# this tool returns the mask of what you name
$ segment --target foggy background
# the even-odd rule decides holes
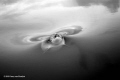
[[[119,60],[120,56],[120,11],[119,4],[120,4],[119,0],[33,0],[0,0],[0,75],[1,79],[12,79],[14,78],[8,77],[4,77],[4,75],[9,75],[14,76],[21,75],[26,76],[22,78],[19,77],[13,79],[35,80],[73,80],[84,79],[88,80],[93,79],[91,80],[112,79],[119,78],[120,64]],[[36,42],[37,43],[27,43],[22,40],[27,36],[36,35],[41,34],[39,35],[54,33],[55,30],[62,27],[70,26],[71,25],[77,25],[82,26],[83,30],[78,34],[67,37],[65,37],[66,45],[58,50],[54,51],[49,51],[44,54],[40,47],[40,43]]]

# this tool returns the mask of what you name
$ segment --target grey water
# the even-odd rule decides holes
[[[106,80],[108,77],[113,79],[114,77],[111,76],[115,75],[115,77],[118,77],[117,72],[119,72],[119,63],[120,59],[119,61],[120,54],[119,56],[120,50],[120,44],[119,33],[112,33],[112,34],[108,32],[109,33],[98,34],[100,35],[89,37],[65,37],[66,43],[67,44],[60,49],[55,51],[48,50],[44,55],[40,47],[40,44],[38,44],[26,50],[20,51],[4,51],[4,49],[1,49],[0,52],[0,74],[1,76],[6,75],[23,75],[26,77],[21,79],[30,80],[36,79],[45,80],[59,80],[63,79],[67,80],[80,79],[102,79],[103,76]]]
[[[120,69],[120,10],[119,6],[120,4],[119,0],[33,0],[0,0],[0,80],[14,80],[12,79],[19,80],[75,80],[98,80],[109,79],[116,80],[120,79],[119,75]],[[24,40],[25,36],[44,35],[50,35],[49,32],[52,32],[58,28],[70,26],[71,25],[79,25],[84,29],[80,33],[73,35],[65,37],[65,45],[60,48],[55,50],[49,49],[44,53],[41,47],[41,43],[37,42],[30,43]],[[16,76],[25,76],[23,77],[14,77]]]

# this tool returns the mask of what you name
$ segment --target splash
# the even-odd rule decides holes
[[[44,53],[50,49],[53,51],[53,50],[57,50],[60,49],[64,44],[65,46],[65,39],[63,39],[67,36],[78,34],[81,30],[82,32],[82,27],[80,26],[69,26],[71,27],[67,27],[59,29],[55,32],[51,33],[53,34],[48,35],[42,34],[44,35],[39,35],[27,36],[23,38],[23,42],[28,43],[38,43],[41,45],[41,49],[45,52]]]

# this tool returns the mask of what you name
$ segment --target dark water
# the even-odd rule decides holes
[[[23,75],[26,77],[24,78],[19,78],[17,79],[32,80],[72,80],[85,79],[100,80],[104,78],[105,79],[112,79],[119,78],[119,76],[117,72],[119,72],[120,68],[119,70],[120,65],[119,61],[120,54],[119,56],[120,50],[120,44],[119,33],[113,34],[103,34],[105,33],[96,36],[86,37],[71,37],[65,38],[66,42],[67,45],[63,46],[61,49],[54,51],[49,50],[49,51],[44,54],[43,53],[40,47],[40,44],[37,44],[25,50],[21,51],[9,51],[2,49],[0,51],[0,64],[1,68],[0,69],[0,73],[1,77],[5,75]],[[8,78],[11,79],[13,78]]]
[[[103,0],[100,1],[101,5],[100,3],[98,6],[99,1],[94,3],[97,3],[97,5],[93,5],[85,7],[69,7],[61,6],[62,1],[60,5],[56,2],[54,3],[59,5],[58,6],[50,3],[43,3],[48,5],[38,5],[42,3],[37,0],[38,2],[30,4],[26,2],[17,3],[11,7],[11,5],[0,9],[2,13],[0,15],[0,80],[5,80],[3,79],[11,80],[15,79],[16,80],[68,80],[101,80],[106,79],[119,80],[120,64],[120,13],[120,9],[113,11],[115,13],[111,13],[108,7],[111,9],[117,8],[112,3],[115,1],[111,0],[105,0],[105,4]],[[23,40],[26,36],[30,36],[37,35],[44,33],[45,35],[49,35],[49,33],[60,27],[65,27],[70,25],[77,25],[82,26],[83,30],[82,32],[78,34],[65,37],[65,41],[66,45],[62,46],[60,49],[54,50],[48,50],[44,55],[42,50],[39,42],[31,43]],[[25,76],[23,77],[14,78],[9,76],[19,76]],[[70,0],[72,6],[74,1]],[[52,4],[55,7],[50,7]],[[80,2],[79,6],[82,3]],[[104,6],[108,4],[108,6]],[[4,8],[6,9],[4,12]],[[48,6],[51,8],[46,7]],[[8,76],[10,77],[3,77]]]

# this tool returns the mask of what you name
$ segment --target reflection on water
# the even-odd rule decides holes
[[[43,10],[30,11],[30,13],[27,13],[21,16],[17,17],[17,19],[3,20],[0,17],[0,72],[0,76],[8,75],[12,75],[16,76],[19,75],[23,75],[26,77],[22,79],[29,80],[65,80],[70,80],[85,79],[90,80],[90,79],[94,80],[95,79],[99,80],[103,79],[107,79],[112,78],[110,79],[119,78],[118,74],[116,73],[120,71],[119,66],[120,68],[120,58],[119,60],[120,54],[120,30],[119,15],[119,11],[113,14],[112,14],[108,11],[107,11],[105,7],[101,5],[97,6],[93,6],[85,8],[78,7],[76,8],[64,8],[66,9],[61,8],[57,9],[52,8]],[[63,46],[54,50],[51,49],[44,53],[43,55],[43,51],[41,47],[41,41],[50,38],[50,35],[52,35],[54,31],[58,29],[58,27],[64,26],[68,25],[78,25],[82,26],[82,28],[78,28],[75,30],[69,30],[65,28],[61,31],[66,31],[69,33],[62,33],[62,32],[58,30],[60,34],[64,35],[65,45],[61,45]],[[66,34],[70,34],[67,37]],[[112,76],[115,74],[115,77]],[[77,32],[82,31],[79,33]],[[70,35],[73,34],[75,35]]]
[[[107,68],[109,68],[109,65],[113,65],[113,64],[117,65],[118,60],[120,55],[119,54],[120,50],[119,49],[120,45],[119,40],[119,33],[108,34],[104,34],[94,35],[89,37],[85,37],[81,35],[80,34],[78,38],[78,35],[74,36],[65,37],[66,45],[65,45],[61,48],[55,51],[48,50],[44,55],[39,42],[35,42],[23,44],[23,43],[19,40],[24,39],[24,35],[20,36],[22,34],[18,34],[16,35],[11,32],[11,34],[6,34],[3,36],[1,36],[2,39],[0,40],[4,39],[4,40],[0,48],[1,54],[0,53],[1,59],[0,57],[1,71],[1,75],[5,74],[14,75],[25,75],[26,77],[26,79],[58,79],[76,79],[81,78],[79,79],[85,78],[86,75],[89,78],[91,76],[97,75],[96,76],[100,77],[100,76],[95,73],[97,72],[101,73],[101,69],[103,70]],[[109,71],[109,69],[105,71],[105,72],[106,75]],[[113,70],[113,68],[116,68],[116,65],[115,67],[111,68],[111,66],[110,69]],[[7,45],[8,46],[3,46],[3,45]],[[104,73],[102,74],[103,76],[104,74]]]

